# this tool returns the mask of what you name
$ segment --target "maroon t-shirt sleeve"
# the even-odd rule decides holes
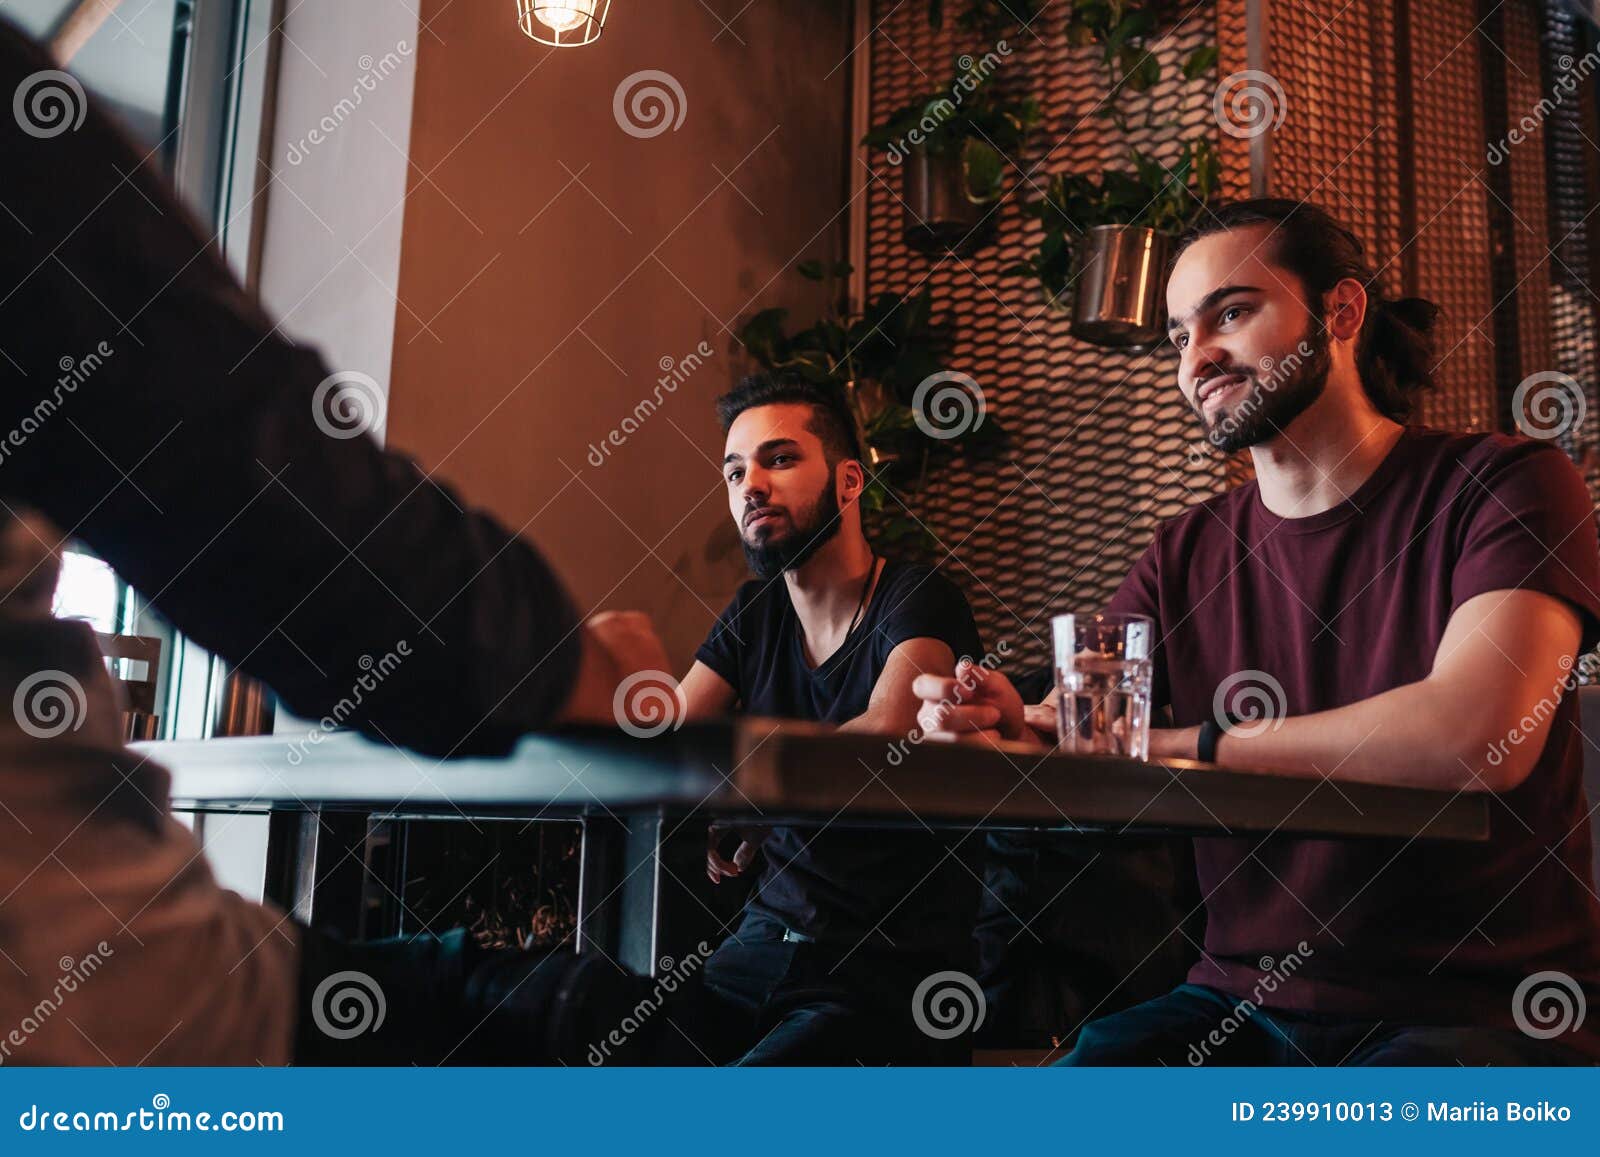
[[[1153,651],[1152,708],[1158,710],[1170,703],[1170,687],[1162,642],[1165,632],[1160,611],[1159,588],[1159,557],[1163,527],[1159,525],[1150,544],[1130,571],[1104,609],[1107,614],[1138,614],[1150,617],[1155,623],[1156,645]]]
[[[1593,510],[1584,480],[1572,461],[1555,444],[1521,440],[1483,466],[1461,463],[1474,474],[1462,494],[1470,509],[1460,528],[1457,560],[1452,577],[1452,612],[1474,596],[1492,591],[1512,589],[1534,590],[1563,599],[1579,611],[1582,621],[1582,652],[1600,643],[1600,550]]]

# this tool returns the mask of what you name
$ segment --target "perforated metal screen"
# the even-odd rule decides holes
[[[1544,165],[1547,201],[1545,236],[1529,245],[1548,283],[1548,320],[1542,328],[1546,342],[1523,360],[1526,373],[1552,370],[1570,376],[1585,388],[1588,418],[1562,442],[1585,470],[1592,494],[1600,495],[1600,302],[1594,290],[1600,266],[1595,247],[1600,228],[1598,184],[1600,180],[1600,127],[1596,109],[1596,64],[1600,57],[1595,32],[1555,0],[1539,6],[1542,96],[1565,91],[1562,81],[1587,72],[1587,78],[1575,92],[1550,109],[1542,127],[1542,147],[1533,150]],[[1536,105],[1517,105],[1516,116]],[[1527,216],[1519,196],[1517,213]]]
[[[1128,112],[1180,123],[1179,131],[1142,129],[1127,137],[1094,113],[1108,86],[1098,48],[1068,46],[1059,24],[1047,15],[1009,45],[1014,49],[995,75],[1002,90],[1031,89],[1044,105],[1045,120],[1021,155],[1010,158],[1007,198],[999,206],[996,242],[967,257],[929,257],[910,251],[901,239],[902,187],[899,169],[874,155],[868,197],[867,292],[934,287],[935,314],[948,324],[950,364],[980,382],[990,414],[1010,435],[1009,449],[995,462],[942,470],[916,498],[915,513],[940,541],[934,557],[968,592],[988,646],[1005,639],[1035,662],[1047,661],[1049,613],[1103,606],[1149,539],[1156,524],[1224,485],[1224,463],[1186,457],[1197,429],[1175,386],[1175,356],[1169,346],[1149,355],[1095,347],[1068,337],[1068,319],[1046,307],[1038,286],[1000,272],[1027,256],[1038,242],[1039,226],[1019,212],[1018,193],[1040,198],[1049,172],[1126,164],[1128,147],[1137,144],[1171,165],[1187,136],[1222,137],[1211,114],[1211,85],[1164,83],[1150,98],[1129,102]],[[875,3],[870,113],[874,124],[925,91],[947,84],[957,55],[986,47],[949,29],[937,36],[926,26],[924,4]],[[1206,4],[1163,40],[1158,50],[1166,78],[1178,77],[1180,62],[1194,47],[1216,39],[1216,9]],[[1232,194],[1248,193],[1248,174],[1236,164],[1227,173]]]
[[[1225,196],[1263,192],[1321,202],[1354,229],[1374,255],[1385,294],[1427,296],[1444,306],[1438,392],[1425,402],[1420,421],[1460,429],[1489,429],[1505,423],[1507,371],[1563,370],[1584,383],[1594,416],[1596,301],[1586,279],[1592,258],[1584,215],[1594,207],[1578,100],[1548,119],[1546,140],[1508,154],[1515,291],[1497,300],[1490,268],[1492,192],[1486,179],[1486,76],[1503,87],[1503,103],[1513,120],[1548,94],[1559,56],[1579,57],[1581,34],[1553,0],[1506,0],[1502,44],[1490,44],[1478,29],[1484,14],[1476,0],[1356,0],[1335,5],[1217,0],[1184,6],[1156,44],[1165,82],[1136,111],[1178,126],[1124,133],[1094,111],[1108,89],[1098,47],[1070,47],[1051,8],[1018,37],[996,75],[1000,89],[1032,91],[1044,106],[1045,122],[1010,164],[994,242],[970,256],[924,257],[902,242],[902,173],[879,155],[862,158],[868,168],[865,287],[868,293],[933,286],[935,314],[947,324],[950,364],[980,382],[992,417],[1010,433],[1010,448],[992,463],[954,463],[931,478],[912,508],[940,543],[934,557],[967,590],[989,646],[1005,638],[1033,659],[1045,660],[1049,613],[1102,606],[1148,543],[1156,523],[1245,476],[1240,466],[1196,457],[1194,422],[1178,394],[1171,348],[1142,355],[1092,346],[1068,336],[1066,318],[1046,308],[1035,285],[1000,274],[1037,244],[1038,227],[1018,210],[1018,198],[1040,196],[1048,173],[1118,165],[1136,145],[1172,163],[1186,138],[1205,133],[1222,152]],[[874,0],[870,82],[862,96],[873,124],[916,97],[948,83],[957,55],[991,47],[951,26],[936,35],[926,24],[924,4]],[[1265,69],[1284,90],[1284,121],[1263,143],[1222,133],[1211,108],[1217,80],[1248,68]],[[1218,72],[1204,83],[1182,83],[1178,62],[1208,40],[1219,47]],[[1495,366],[1495,308],[1510,309],[1517,364]],[[1592,444],[1593,419],[1568,446],[1577,457]]]

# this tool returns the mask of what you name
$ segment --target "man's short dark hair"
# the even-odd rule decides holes
[[[1324,324],[1322,296],[1346,277],[1361,281],[1369,295],[1367,316],[1357,341],[1357,367],[1366,393],[1379,411],[1393,420],[1404,422],[1413,414],[1419,395],[1435,387],[1437,304],[1422,298],[1387,299],[1377,287],[1377,274],[1365,256],[1362,242],[1326,209],[1316,204],[1282,198],[1254,198],[1221,205],[1180,236],[1169,260],[1169,271],[1183,252],[1205,236],[1258,224],[1271,224],[1272,256],[1300,280],[1316,324]]]
[[[862,454],[850,413],[842,395],[837,389],[820,386],[791,373],[777,372],[759,372],[743,377],[732,390],[717,399],[715,408],[725,433],[738,416],[748,409],[772,404],[802,404],[811,406],[813,413],[805,428],[821,440],[827,462],[830,467],[845,459],[863,460]]]

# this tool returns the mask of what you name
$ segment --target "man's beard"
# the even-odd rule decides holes
[[[810,508],[809,517],[800,518],[794,515],[791,506],[792,529],[779,540],[760,544],[752,544],[741,531],[741,542],[748,564],[757,577],[767,579],[802,565],[839,531],[841,523],[839,502],[830,479]]]
[[[1325,389],[1331,363],[1328,337],[1321,316],[1313,316],[1307,333],[1292,353],[1275,364],[1265,383],[1258,380],[1258,373],[1243,371],[1255,388],[1232,409],[1219,412],[1214,422],[1209,423],[1198,401],[1192,408],[1208,442],[1224,453],[1232,453],[1259,444],[1276,436],[1321,397]]]

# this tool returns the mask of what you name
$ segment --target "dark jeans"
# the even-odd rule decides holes
[[[1089,1023],[1083,1028],[1074,1049],[1060,1063],[1067,1065],[1240,1065],[1251,1066],[1426,1065],[1577,1065],[1593,1063],[1584,1053],[1553,1041],[1532,1038],[1514,1029],[1356,1021],[1340,1017],[1262,1008],[1239,1010],[1240,999],[1206,986],[1185,984],[1166,995]]]
[[[935,1039],[919,1028],[913,1015],[913,996],[921,981],[952,966],[945,956],[864,948],[851,950],[821,944],[783,942],[782,928],[748,917],[740,929],[713,953],[704,972],[704,991],[721,1026],[722,1057],[716,1062],[744,1065],[848,1064],[951,1065],[969,1062],[972,1039],[964,1034],[947,1040]]]
[[[387,941],[348,943],[304,929],[295,1063],[313,1065],[470,1064],[671,1064],[962,1064],[970,1054],[971,1037],[937,1040],[920,1031],[912,1014],[912,994],[923,979],[950,966],[940,958],[861,949],[852,953],[818,944],[786,942],[749,923],[704,961],[685,959],[660,978],[638,977],[593,954],[485,951],[464,932]]]
[[[987,839],[983,889],[975,933],[988,1009],[982,1030],[982,1045],[995,1048],[1050,1048],[1057,1034],[1084,1021],[1092,1009],[1111,1013],[1165,993],[1183,981],[1197,955],[1191,946],[1203,937],[1203,920],[1194,878],[1192,840],[1134,840],[1126,836],[1087,836],[1079,834],[994,832]],[[1188,935],[1180,934],[1188,915]]]

